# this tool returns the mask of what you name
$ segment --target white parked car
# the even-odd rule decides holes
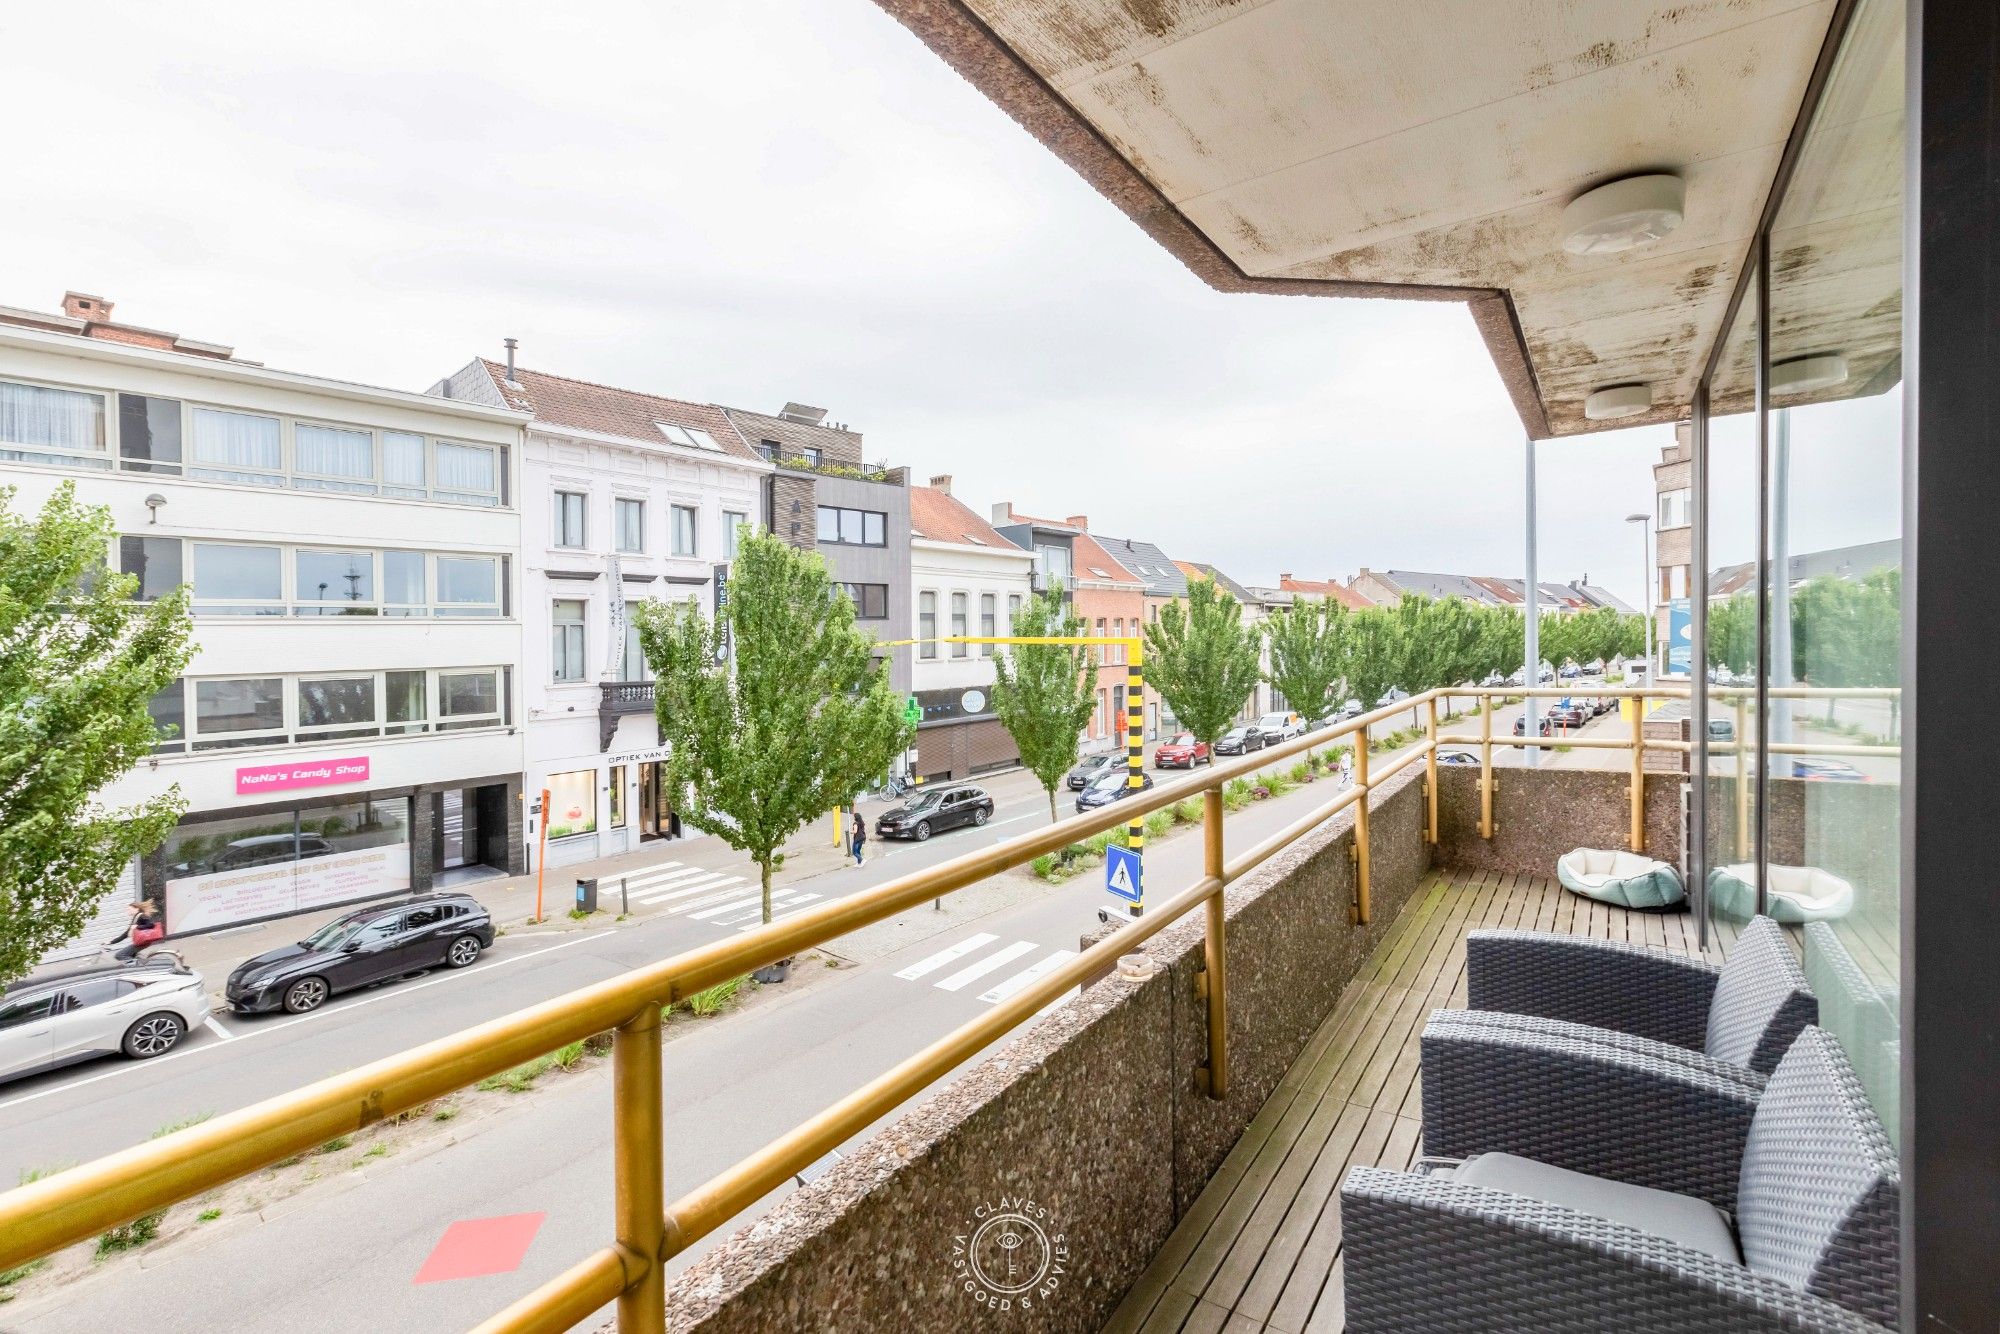
[[[1340,709],[1337,716],[1342,720],[1358,717],[1364,711],[1362,703],[1358,698],[1350,698]]]
[[[1256,728],[1265,735],[1267,745],[1297,737],[1303,734],[1303,726],[1296,715],[1286,712],[1273,712],[1260,716],[1255,724]]]
[[[119,965],[99,965],[15,983],[0,994],[0,1081],[57,1066],[120,1052],[133,1059],[148,1059],[171,1050],[209,1017],[210,1009],[203,978],[170,955]]]

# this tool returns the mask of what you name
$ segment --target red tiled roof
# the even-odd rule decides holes
[[[731,457],[760,463],[764,461],[749,447],[720,408],[533,371],[516,366],[514,385],[507,382],[505,366],[481,357],[481,362],[509,407],[533,412],[537,422],[665,446],[669,443],[656,424],[662,422],[707,433]]]
[[[912,529],[915,535],[930,540],[998,549],[1003,552],[1021,552],[1020,548],[998,533],[989,523],[948,493],[931,487],[913,486],[909,488]]]
[[[1324,599],[1329,598],[1350,609],[1363,609],[1375,605],[1336,580],[1314,581],[1285,577],[1280,580],[1280,590]]]

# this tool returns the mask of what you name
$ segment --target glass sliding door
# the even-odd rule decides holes
[[[1768,310],[1768,663],[1766,911],[1798,925],[1807,968],[1821,1003],[1821,1022],[1840,1038],[1892,1135],[1897,1133],[1900,883],[1900,781],[1903,393],[1904,5],[1897,0],[1860,0],[1771,226]]]

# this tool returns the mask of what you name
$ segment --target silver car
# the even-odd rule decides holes
[[[209,1017],[210,1009],[203,978],[169,955],[126,964],[97,966],[15,983],[0,995],[0,1081],[116,1052],[134,1059],[148,1059],[171,1050]]]

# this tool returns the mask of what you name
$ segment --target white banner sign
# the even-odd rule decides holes
[[[172,934],[223,927],[244,921],[293,913],[407,889],[410,883],[410,851],[408,843],[395,843],[291,862],[186,877],[165,882],[166,926]]]

